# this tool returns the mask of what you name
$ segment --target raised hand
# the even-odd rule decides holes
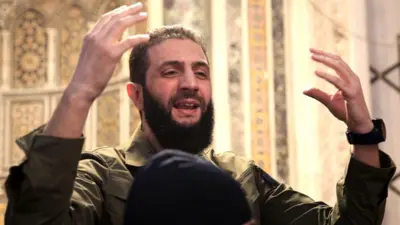
[[[147,14],[139,12],[143,7],[141,3],[137,3],[130,6],[123,6],[103,15],[92,29],[88,33],[85,37],[83,43],[78,64],[71,81],[64,92],[60,102],[43,132],[46,135],[67,138],[76,138],[81,137],[88,113],[94,100],[104,91],[118,63],[125,52],[140,43],[148,41],[149,37],[146,35],[134,35],[122,40],[121,39],[123,32],[129,27],[147,18]]]
[[[350,130],[357,133],[368,133],[373,129],[373,125],[365,100],[359,78],[345,62],[339,56],[316,49],[309,49],[312,54],[311,58],[315,61],[323,64],[329,67],[335,71],[336,75],[326,72],[318,70],[314,71],[316,75],[334,85],[339,90],[333,94],[329,94],[321,90],[314,88],[304,91],[304,94],[317,100],[326,106],[335,117],[344,122],[345,122]]]
[[[103,91],[107,85],[116,67],[122,56],[127,50],[131,49],[138,44],[146,41],[150,38],[146,35],[136,35],[130,36],[123,40],[120,39],[124,31],[129,27],[147,18],[147,14],[139,11],[144,7],[140,2],[129,6],[122,6],[103,15],[85,37],[83,43],[78,64],[76,70],[70,83],[67,88],[67,90],[74,93],[81,100],[91,102],[95,100]]]

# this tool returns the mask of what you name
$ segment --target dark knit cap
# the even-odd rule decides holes
[[[251,212],[244,193],[239,184],[228,174],[209,162],[197,156],[180,151],[170,150],[163,150],[152,158],[147,165],[140,169],[135,177],[128,199],[124,224],[127,225],[180,225],[242,225],[251,220]]]

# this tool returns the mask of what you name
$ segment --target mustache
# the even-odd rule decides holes
[[[181,90],[183,91],[179,91],[178,93],[171,97],[171,98],[168,105],[170,109],[172,108],[175,102],[186,99],[193,99],[199,102],[201,110],[204,111],[206,107],[206,104],[204,98],[203,98],[199,95],[197,91],[189,90]]]

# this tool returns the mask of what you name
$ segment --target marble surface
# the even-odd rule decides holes
[[[232,150],[239,155],[245,155],[244,136],[244,122],[243,107],[242,84],[241,78],[242,74],[242,24],[243,22],[241,12],[241,0],[231,0],[226,3],[227,25],[228,64],[229,78],[229,99],[231,114],[231,130]]]
[[[396,0],[382,0],[380,1],[367,1],[368,38],[363,39],[368,42],[369,50],[369,62],[374,71],[381,73],[400,62],[400,42],[398,38],[400,31],[398,24],[400,17],[398,10],[400,7],[400,1]],[[398,151],[400,144],[399,133],[400,135],[400,122],[399,118],[400,106],[400,91],[396,88],[400,87],[400,66],[388,73],[385,76],[373,81],[371,85],[372,95],[372,113],[373,117],[383,118],[386,124],[387,134],[386,142],[380,145],[381,149],[390,155],[398,167],[400,160],[400,152]],[[386,225],[396,224],[400,219],[400,215],[398,210],[400,206],[400,196],[390,188],[385,214],[384,223]],[[400,180],[393,181],[393,188],[400,189]],[[371,76],[375,74],[371,73]]]

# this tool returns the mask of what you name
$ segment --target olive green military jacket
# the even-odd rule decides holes
[[[155,152],[140,130],[137,131],[131,144],[126,147],[106,147],[98,148],[92,151],[81,151],[84,143],[84,136],[76,139],[57,138],[41,134],[43,126],[16,140],[17,144],[25,151],[27,158],[23,163],[10,169],[10,174],[5,185],[8,198],[8,204],[5,219],[6,225],[121,225],[123,221],[124,208],[128,194],[135,172]],[[337,205],[331,207],[322,202],[316,202],[309,197],[293,190],[289,187],[276,181],[252,162],[228,152],[216,154],[212,149],[208,149],[201,155],[232,175],[242,186],[246,193],[248,201],[251,206],[257,221],[263,225],[333,225],[345,224],[364,225],[381,224],[384,213],[385,201],[388,189],[388,184],[395,171],[395,166],[389,157],[381,151],[380,156],[382,168],[372,168],[351,157],[345,175],[337,184]]]

